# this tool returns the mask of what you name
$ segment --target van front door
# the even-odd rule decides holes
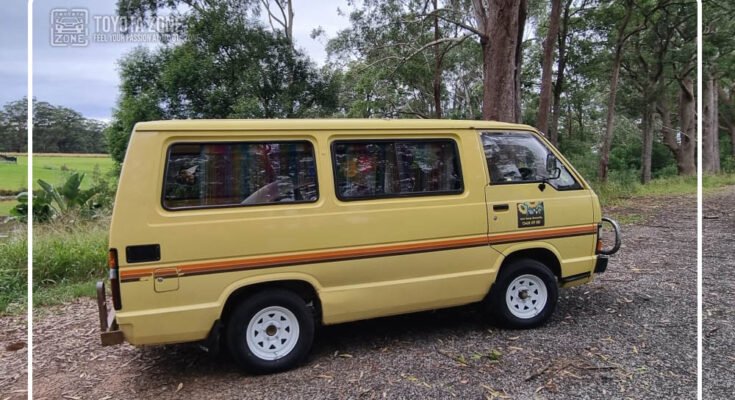
[[[594,236],[596,229],[593,219],[593,204],[590,191],[584,187],[545,142],[531,132],[492,132],[480,132],[489,174],[489,182],[485,190],[490,244],[502,253],[508,251],[510,247],[529,241],[543,242],[545,247],[554,249],[565,258],[588,255],[594,247]],[[572,270],[584,271],[588,264],[585,260],[577,267],[572,266]]]

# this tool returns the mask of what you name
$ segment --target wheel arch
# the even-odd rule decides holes
[[[498,275],[513,262],[519,259],[528,258],[538,261],[549,267],[553,274],[559,279],[562,277],[562,273],[561,258],[557,251],[551,246],[544,244],[545,245],[533,244],[535,245],[511,247],[502,252],[504,256],[498,271]]]
[[[220,300],[220,320],[225,324],[235,307],[244,299],[258,292],[275,289],[283,289],[293,292],[303,299],[307,304],[312,303],[314,309],[316,321],[321,321],[322,310],[322,306],[319,294],[321,288],[316,279],[308,275],[300,274],[279,274],[259,277],[258,278],[241,280],[230,285],[224,292]]]

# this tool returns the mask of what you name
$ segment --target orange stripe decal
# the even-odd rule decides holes
[[[518,232],[514,233],[487,235],[458,239],[439,240],[417,243],[384,245],[365,248],[333,250],[285,255],[255,257],[244,259],[183,265],[177,267],[180,276],[251,269],[265,268],[292,265],[339,261],[355,259],[388,256],[474,247],[531,240],[557,238],[593,234],[597,233],[597,225],[590,225]],[[157,268],[146,268],[128,271],[120,270],[120,276],[122,281],[131,281],[152,275]]]

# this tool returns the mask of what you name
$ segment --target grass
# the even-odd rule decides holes
[[[66,221],[57,221],[47,224],[39,224],[34,229],[34,240],[33,269],[34,279],[33,302],[35,306],[46,306],[64,303],[79,297],[95,297],[95,281],[105,277],[109,220],[104,219],[99,221],[70,223]]]
[[[649,184],[643,185],[635,181],[629,179],[611,180],[603,186],[596,182],[591,182],[591,184],[598,195],[603,205],[616,205],[637,197],[694,194],[697,192],[697,176],[686,177],[672,176],[674,177],[661,178],[652,180]],[[735,174],[721,174],[717,175],[707,175],[703,177],[703,192],[707,193],[724,186],[735,185]]]
[[[83,282],[66,282],[56,285],[35,289],[33,295],[33,302],[34,306],[48,306],[65,303],[80,297],[96,297],[96,279]]]
[[[591,184],[598,195],[603,206],[620,204],[632,198],[649,196],[670,195],[689,193],[696,193],[697,189],[697,181],[696,177],[680,177],[676,176],[652,180],[649,184],[643,185],[632,179],[612,179],[603,185],[598,182],[591,182]]]
[[[13,208],[17,203],[17,202],[13,200],[8,200],[10,201],[0,201],[0,219],[5,216],[8,216],[11,208]]]
[[[27,294],[27,233],[22,225],[10,231],[8,237],[0,238],[0,314],[13,313],[25,310]]]
[[[39,189],[37,181],[41,179],[52,184],[57,185],[64,181],[66,177],[74,172],[82,172],[86,174],[86,177],[82,183],[82,188],[88,188],[92,183],[91,175],[97,170],[101,173],[105,174],[114,169],[114,161],[108,155],[91,155],[44,154],[33,156],[33,171],[34,189]]]
[[[0,162],[0,194],[7,195],[11,195],[23,191],[27,186],[27,164],[28,160],[27,156],[23,156],[17,155],[17,164],[13,164],[4,162]]]
[[[90,222],[56,220],[48,224],[40,224],[34,227],[33,254],[34,289],[56,285],[63,283],[72,283],[87,282],[95,278],[104,277],[106,270],[106,263],[109,220]]]
[[[67,176],[75,172],[82,172],[87,175],[82,183],[82,188],[87,189],[93,184],[92,176],[97,169],[102,175],[114,170],[114,163],[108,155],[91,154],[34,154],[33,164],[33,171],[34,189],[40,189],[37,182],[40,178],[52,184],[57,185],[63,182]],[[27,189],[27,171],[28,157],[18,155],[18,164],[0,163],[0,195],[10,196]],[[0,217],[9,215],[9,210],[17,203],[11,199],[7,201],[0,201]]]

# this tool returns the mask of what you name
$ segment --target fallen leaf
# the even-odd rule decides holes
[[[26,346],[25,342],[21,341],[13,343],[7,345],[5,349],[7,350],[5,351],[17,351],[25,347]]]

